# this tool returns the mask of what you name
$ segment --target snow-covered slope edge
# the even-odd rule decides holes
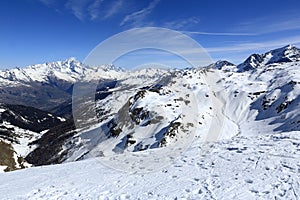
[[[213,128],[217,131],[215,140],[219,140],[239,136],[253,136],[278,132],[300,131],[299,99],[300,89],[300,79],[299,74],[300,62],[296,60],[287,62],[272,57],[280,55],[287,55],[291,58],[297,58],[297,51],[291,51],[294,47],[287,46],[264,54],[269,55],[267,60],[279,61],[263,65],[251,70],[239,72],[238,67],[227,61],[222,61],[203,69],[190,69],[167,71],[144,70],[128,74],[116,80],[102,80],[96,95],[96,109],[98,113],[97,123],[92,123],[87,118],[86,130],[79,130],[75,133],[69,130],[50,132],[36,142],[40,147],[31,152],[26,159],[35,165],[42,165],[74,161],[102,155],[118,154],[125,152],[134,152],[174,145],[176,141],[180,141],[178,132],[183,126],[188,131],[192,126],[197,128],[195,140],[203,141],[207,139],[206,134],[211,122],[217,114],[223,122]],[[191,94],[197,99],[198,109],[188,114],[196,123],[189,122],[181,125],[181,111],[184,106],[190,106]],[[84,107],[79,116],[83,116],[90,112],[89,107]],[[213,80],[210,84],[217,86],[207,90],[207,80]],[[48,142],[63,137],[65,140],[56,143]],[[105,139],[100,135],[100,130],[104,130]],[[108,144],[110,145],[104,150],[98,147],[103,147]],[[219,106],[213,104],[211,100],[215,100]]]
[[[128,174],[105,167],[95,159],[57,165],[31,168],[4,174],[0,174],[0,179],[4,184],[0,184],[0,199],[7,199],[131,199],[295,199],[299,199],[300,193],[300,165],[299,161],[300,153],[300,132],[291,132],[251,137],[238,137],[232,140],[226,140],[214,144],[200,145],[194,145],[172,164],[157,172],[145,174]],[[146,166],[152,163],[145,163]]]
[[[0,168],[0,172],[5,171],[10,171],[23,168],[30,166],[24,159],[29,152],[33,151],[37,146],[31,143],[38,139],[52,127],[60,124],[66,119],[57,117],[48,112],[42,111],[32,107],[28,107],[19,105],[0,104]]]
[[[172,117],[179,116],[182,105],[176,104],[176,100],[181,98],[190,101],[187,97],[176,94],[175,90],[184,91],[192,90],[198,101],[199,111],[189,113],[189,116],[199,123],[190,123],[197,127],[196,140],[206,140],[206,131],[215,115],[219,114],[222,119],[221,127],[213,127],[218,131],[216,141],[241,135],[245,136],[294,131],[300,131],[300,78],[299,74],[300,62],[298,58],[300,54],[298,50],[290,46],[286,47],[274,50],[264,54],[267,60],[264,65],[248,71],[238,72],[238,67],[226,61],[218,62],[207,69],[190,69],[182,70],[176,75],[171,76],[169,83],[162,85],[157,82],[150,82],[149,88],[145,89],[147,85],[139,86],[130,92],[128,89],[129,96],[124,95],[123,90],[121,93],[115,92],[110,96],[96,101],[99,108],[104,111],[114,109],[113,114],[104,121],[100,123],[98,127],[78,134],[70,140],[64,149],[69,149],[67,161],[74,161],[100,155],[105,156],[111,152],[117,153],[143,151],[149,149],[171,145],[175,143],[178,138],[177,130],[168,135],[168,130],[172,130]],[[155,119],[160,116],[159,124],[161,127],[154,129],[151,120]],[[218,91],[211,87],[210,91],[204,86],[207,84],[216,84]],[[106,140],[101,139],[100,129],[105,129]],[[171,111],[177,113],[170,118],[165,114]],[[219,107],[211,102],[214,97],[221,106]],[[158,132],[164,136],[158,140],[152,140],[157,138]],[[285,61],[282,56],[296,60]],[[111,145],[105,149],[101,149],[106,143]],[[163,127],[167,127],[165,133],[160,132]],[[132,84],[138,80],[129,79]],[[147,130],[154,130],[146,136]],[[150,89],[156,86],[155,92]],[[214,81],[209,83],[205,79]],[[165,118],[167,123],[162,123]],[[164,115],[160,111],[164,109]],[[170,93],[172,98],[167,97]],[[164,141],[170,141],[165,144]]]

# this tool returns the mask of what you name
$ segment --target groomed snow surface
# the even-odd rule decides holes
[[[0,174],[0,199],[300,199],[300,132],[288,132],[252,137],[236,137],[230,140],[225,140],[208,144],[197,144],[197,141],[174,163],[153,173],[143,174],[130,174],[122,172],[103,166],[97,158],[58,165],[47,166],[30,168],[23,170]]]

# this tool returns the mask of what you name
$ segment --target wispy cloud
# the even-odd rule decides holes
[[[193,27],[200,22],[200,19],[196,17],[192,17],[188,18],[180,19],[168,22],[166,22],[162,25],[163,27],[172,29],[177,30],[183,33],[191,36],[194,35],[202,35],[221,36],[254,36],[258,35],[256,33],[244,32],[214,32],[196,31],[185,31],[189,27]],[[184,29],[186,29],[185,30],[181,30]]]
[[[75,17],[82,21],[84,21],[84,20],[86,16],[86,12],[85,12],[87,7],[90,2],[90,0],[80,0],[82,1],[74,0],[68,0],[68,1],[65,5],[66,8],[70,10]]]
[[[124,0],[109,1],[105,0],[68,0],[64,1],[63,7],[59,6],[59,2],[61,6],[62,1],[56,0],[39,0],[40,2],[49,7],[56,9],[60,9],[64,8],[70,11],[75,17],[81,21],[91,20],[92,21],[99,19],[100,20],[104,20],[112,17],[119,13],[119,12],[121,8],[124,3]],[[107,5],[103,6],[104,2]]]
[[[261,33],[269,33],[283,31],[293,30],[297,30],[300,29],[300,18],[295,18],[293,19],[292,19],[281,21],[274,23],[269,24],[264,27],[264,30],[261,30]]]
[[[166,22],[162,25],[163,27],[177,30],[180,29],[188,27],[199,23],[200,22],[199,18],[195,17],[191,17],[189,18],[179,19],[177,20]]]
[[[247,33],[231,32],[210,32],[194,31],[180,31],[182,32],[189,35],[204,35],[221,36],[255,36],[258,34],[252,33]]]
[[[160,1],[161,0],[153,0],[147,7],[133,13],[125,16],[123,20],[121,21],[120,26],[122,26],[128,23],[130,23],[135,26],[141,25],[140,24],[152,11],[157,5]]]
[[[299,15],[296,15],[292,17],[290,15],[287,17],[282,17],[279,19],[267,17],[253,19],[250,21],[241,23],[237,25],[234,29],[234,31],[246,32],[258,35],[260,35],[279,32],[284,31],[295,30],[299,30],[300,28],[300,19]]]
[[[289,37],[287,38],[274,40],[262,42],[244,43],[242,43],[230,46],[222,47],[214,47],[206,48],[206,50],[210,53],[229,52],[237,52],[252,51],[265,50],[267,49],[281,47],[290,44],[299,45],[300,43],[300,36],[292,36],[294,37]]]
[[[99,18],[100,10],[99,12],[100,6],[104,0],[97,0],[95,1],[91,4],[90,4],[88,8],[88,12],[90,16],[91,21],[92,20],[95,20]]]
[[[111,4],[110,9],[109,8],[106,14],[105,13],[104,19],[106,19],[111,17],[118,13],[120,9],[123,5],[124,1],[123,3],[123,0],[119,0],[115,1]]]

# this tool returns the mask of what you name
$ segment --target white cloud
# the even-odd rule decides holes
[[[82,21],[87,20],[98,20],[96,19],[104,20],[112,17],[120,13],[120,9],[121,9],[124,3],[124,0],[111,1],[111,3],[108,2],[110,1],[105,1],[106,4],[105,7],[101,5],[104,3],[104,0],[68,0],[68,1],[65,5],[67,9],[71,10],[72,14],[77,18]]]
[[[277,20],[276,23],[272,23],[268,25],[265,26],[263,31],[261,32],[264,33],[269,33],[283,31],[292,30],[296,30],[300,29],[300,18],[295,18],[291,19],[278,22]]]
[[[221,36],[254,36],[258,34],[250,33],[243,33],[235,32],[237,33],[233,32],[209,32],[193,31],[180,31],[182,32],[189,35],[204,35]]]
[[[164,23],[163,26],[164,27],[177,30],[182,28],[186,28],[188,26],[197,24],[201,21],[196,17],[191,17],[189,18],[176,20]]]
[[[290,16],[286,17],[283,16],[279,19],[267,17],[254,19],[251,21],[241,23],[237,25],[234,29],[234,31],[245,32],[251,33],[255,35],[260,35],[264,34],[273,33],[284,31],[295,30],[299,30],[300,28],[300,17],[295,15],[296,16]]]
[[[90,0],[80,0],[82,1],[76,0],[68,0],[68,1],[65,5],[65,7],[71,11],[73,15],[81,21],[84,21],[86,17],[86,8],[87,6],[90,2]]]
[[[96,19],[104,20],[108,18],[112,17],[119,13],[119,12],[121,8],[124,3],[124,0],[109,1],[101,0],[66,0],[64,4],[64,8],[65,8],[71,12],[75,17],[81,21],[90,20],[98,20]],[[59,0],[38,0],[42,3],[47,6],[55,9],[59,9]],[[105,1],[106,5],[102,7],[102,5]]]
[[[104,17],[104,19],[110,18],[111,17],[118,13],[120,9],[123,5],[124,1],[123,3],[123,0],[118,0],[114,2],[110,5],[110,7],[107,11]]]
[[[152,11],[157,5],[160,1],[161,0],[153,0],[147,7],[133,13],[125,16],[123,20],[121,21],[120,26],[122,26],[126,24],[131,22],[134,26],[138,25],[144,20],[146,16],[150,14]]]
[[[88,6],[88,12],[90,16],[91,21],[92,20],[95,20],[99,18],[100,10],[99,11],[100,7],[100,6],[104,0],[96,0]]]
[[[267,49],[281,47],[289,44],[298,45],[300,44],[300,36],[292,36],[294,37],[289,37],[282,39],[266,41],[265,42],[247,43],[238,44],[230,46],[224,47],[214,47],[206,48],[206,49],[209,53],[228,52],[237,52],[252,51],[265,50]]]

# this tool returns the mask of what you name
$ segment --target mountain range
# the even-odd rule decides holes
[[[299,75],[300,50],[294,46],[289,45],[282,48],[276,49],[263,54],[253,54],[238,66],[226,61],[219,61],[206,67],[187,69],[144,69],[132,72],[110,65],[105,65],[98,67],[85,65],[73,58],[63,61],[35,65],[23,68],[0,71],[1,115],[1,126],[0,133],[2,146],[9,151],[10,159],[2,159],[1,164],[6,171],[26,166],[52,164],[85,159],[96,155],[117,154],[124,152],[135,152],[175,145],[188,135],[184,134],[196,128],[194,137],[201,141],[209,140],[208,131],[211,126],[219,126],[214,140],[230,138],[240,135],[258,135],[263,133],[297,131],[300,129],[299,100],[300,79]],[[79,130],[75,125],[77,119],[72,118],[72,91],[77,82],[88,82],[99,81],[95,97],[97,117],[93,122],[84,124]],[[83,100],[80,104],[82,117],[93,107]],[[198,107],[194,113],[184,118],[183,110],[194,111]],[[212,120],[219,120],[220,124],[211,124]]]
[[[35,65],[22,68],[0,71],[0,170],[8,171],[35,166],[64,163],[95,158],[110,158],[115,157],[117,161],[104,161],[116,168],[131,171],[153,171],[167,163],[172,162],[186,150],[204,143],[233,140],[238,138],[259,137],[300,131],[300,51],[297,47],[289,45],[263,54],[252,54],[243,63],[236,65],[225,60],[217,62],[205,67],[181,69],[143,69],[136,71],[127,71],[112,65],[87,66],[73,58],[63,61]],[[74,90],[78,89],[78,83],[88,83],[96,82],[97,86],[93,99],[80,99],[74,108]],[[128,154],[139,155],[148,152],[152,155],[147,158],[151,165],[142,167],[131,162],[118,166],[122,156]],[[94,108],[96,116],[89,115]],[[164,159],[155,155],[166,154]],[[171,153],[163,149],[172,149]]]

